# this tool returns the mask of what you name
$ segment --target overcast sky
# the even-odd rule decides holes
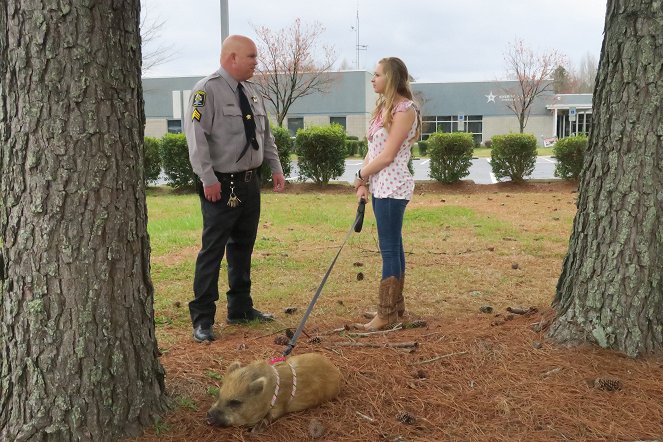
[[[359,43],[368,47],[359,53],[359,68],[373,72],[376,61],[385,56],[397,56],[404,60],[416,82],[490,81],[504,78],[505,67],[503,55],[509,43],[519,38],[536,51],[557,50],[567,55],[571,65],[577,67],[587,52],[599,60],[605,16],[606,0],[330,0],[229,0],[229,33],[246,35],[255,39],[254,27],[263,25],[276,30],[290,25],[298,16],[305,23],[318,23],[325,29],[319,40],[336,48],[338,67],[344,62],[351,70],[357,67],[357,35],[353,29],[357,24],[357,10],[359,14]],[[141,0],[148,22],[164,22],[154,44],[171,48],[171,59],[147,72],[148,77],[173,76],[204,76],[218,69],[220,46],[220,0]]]

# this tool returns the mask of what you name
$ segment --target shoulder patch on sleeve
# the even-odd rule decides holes
[[[194,94],[192,102],[192,106],[195,107],[204,107],[206,99],[206,92],[201,90],[197,90]]]
[[[199,121],[200,122],[202,115],[197,108],[193,110],[192,117],[192,121],[195,120]]]

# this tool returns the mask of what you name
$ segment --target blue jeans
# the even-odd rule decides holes
[[[409,201],[404,199],[382,198],[377,198],[373,197],[372,200],[373,209],[376,220],[380,250],[382,259],[382,279],[394,276],[399,279],[405,271],[405,258],[402,237],[402,231],[404,212]]]

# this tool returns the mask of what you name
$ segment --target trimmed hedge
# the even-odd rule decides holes
[[[365,156],[367,149],[367,139],[361,140],[354,140],[346,139],[345,143],[346,153],[347,156]]]
[[[429,146],[429,142],[430,136],[429,139],[425,141],[420,141],[416,144],[418,144],[419,152],[420,155],[423,156],[427,155],[428,150]]]
[[[289,177],[291,170],[290,156],[293,149],[293,141],[287,128],[276,126],[271,126],[271,130],[275,140],[278,151],[280,163],[285,177]],[[261,167],[261,181],[262,185],[266,185],[272,183],[272,173],[268,162],[264,161]]]
[[[349,156],[355,156],[359,150],[359,147],[362,141],[350,139],[346,139],[345,141],[346,155]]]
[[[172,187],[176,189],[189,188],[193,188],[197,179],[190,164],[188,148],[186,138],[184,134],[174,134],[168,133],[161,138],[161,156],[163,169],[167,179],[167,183]]]
[[[368,142],[366,138],[364,138],[360,143],[358,146],[357,155],[364,159],[367,154],[368,150]]]
[[[529,176],[534,169],[537,155],[536,144],[536,137],[531,134],[517,134],[496,135],[492,137],[491,162],[492,170],[497,179],[508,177],[514,182],[523,182],[525,176]]]
[[[161,171],[160,143],[159,139],[152,137],[144,137],[144,176],[145,184],[157,181]]]
[[[577,136],[568,137],[558,140],[553,147],[553,154],[557,161],[554,173],[555,176],[565,179],[570,179],[577,180],[583,167],[584,155],[587,148],[588,138],[582,134]]]
[[[456,183],[462,178],[468,175],[471,164],[474,143],[472,135],[467,133],[455,132],[457,133],[434,133],[428,139],[430,163],[430,177],[436,180],[447,184]]]
[[[311,127],[297,131],[296,141],[298,160],[298,165],[300,173],[300,180],[311,179],[316,183],[326,185],[332,179],[341,176],[345,170],[345,133],[343,127],[336,124],[324,127]]]

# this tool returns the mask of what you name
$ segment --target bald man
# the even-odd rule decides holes
[[[194,87],[185,116],[184,125],[192,168],[199,178],[198,187],[203,218],[202,246],[197,258],[193,285],[194,299],[189,304],[194,340],[198,342],[215,340],[212,328],[215,320],[216,302],[219,298],[218,284],[220,265],[225,253],[228,266],[227,323],[239,324],[251,321],[271,321],[273,317],[254,308],[251,293],[251,257],[256,237],[260,213],[260,179],[258,175],[262,161],[268,162],[272,172],[274,191],[281,192],[284,188],[285,180],[261,93],[256,85],[248,80],[253,76],[257,61],[257,48],[252,40],[245,36],[233,35],[225,39],[222,46],[219,70],[199,81]]]

